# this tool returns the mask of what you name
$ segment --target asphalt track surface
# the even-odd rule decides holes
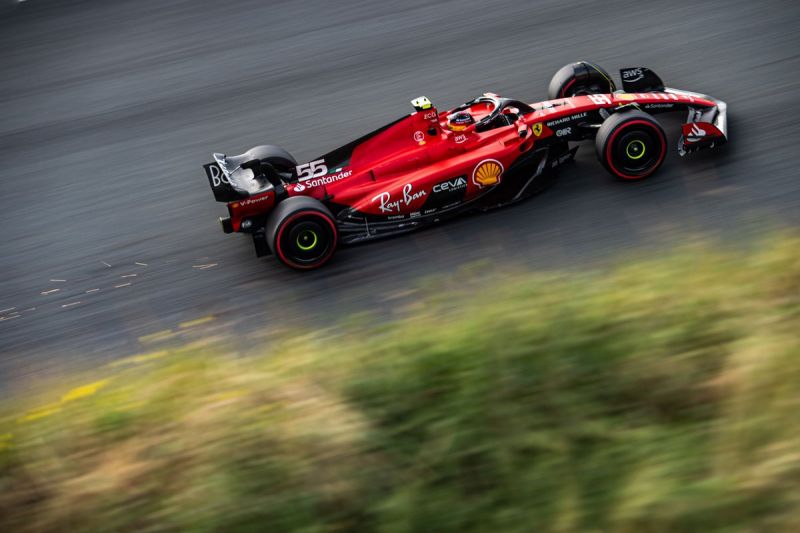
[[[419,278],[431,275],[458,277],[460,268],[483,259],[538,269],[581,268],[704,234],[738,242],[775,227],[797,227],[800,222],[800,177],[797,172],[800,51],[800,9],[796,2],[653,2],[477,1],[309,2],[120,0],[30,0],[0,9],[0,228],[0,381],[25,381],[29,376],[107,361],[184,339],[182,331],[228,332],[234,345],[245,349],[278,324],[305,331],[329,325],[352,313],[382,314],[414,298]],[[441,108],[452,107],[487,90],[531,101],[544,100],[550,76],[565,63],[588,58],[615,72],[619,67],[650,66],[671,86],[706,93],[729,102],[731,142],[725,149],[679,158],[674,150],[677,120],[668,123],[673,145],[661,173],[642,183],[617,183],[596,162],[592,144],[585,144],[552,190],[524,204],[386,241],[341,250],[332,264],[318,272],[300,274],[286,270],[271,258],[256,260],[248,237],[223,235],[216,220],[225,207],[214,202],[201,168],[214,150],[234,154],[260,143],[280,144],[304,161],[411,111],[408,100],[425,93]]]

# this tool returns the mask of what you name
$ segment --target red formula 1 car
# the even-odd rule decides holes
[[[661,79],[646,67],[621,69],[622,90],[618,90],[609,73],[589,62],[577,62],[559,69],[549,85],[549,100],[530,104],[488,93],[451,110],[439,112],[425,96],[411,101],[416,111],[311,161],[299,165],[288,152],[276,146],[257,146],[236,157],[214,154],[215,161],[204,166],[216,200],[227,203],[229,217],[220,218],[224,232],[252,233],[258,257],[272,253],[283,263],[296,269],[313,269],[327,263],[339,245],[364,241],[419,228],[470,210],[484,210],[517,202],[545,189],[554,180],[558,167],[572,160],[578,147],[569,143],[593,139],[598,159],[609,172],[621,180],[640,180],[654,173],[664,160],[668,144],[663,129],[651,115],[673,110],[689,113],[677,146],[680,154],[720,145],[727,141],[726,103],[704,95],[665,87]]]

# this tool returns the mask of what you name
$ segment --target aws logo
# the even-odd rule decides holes
[[[501,176],[504,170],[503,166],[498,160],[488,159],[480,162],[476,167],[472,176],[472,182],[479,187],[483,188],[484,187],[496,185],[500,182]]]

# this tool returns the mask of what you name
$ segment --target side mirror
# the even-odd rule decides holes
[[[523,123],[518,126],[518,133],[520,138],[524,138],[528,135],[529,129],[527,125]]]

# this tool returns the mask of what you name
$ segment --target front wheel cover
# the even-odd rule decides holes
[[[662,164],[666,155],[666,137],[658,123],[646,116],[633,116],[616,121],[612,128],[602,128],[598,133],[598,142],[597,147],[598,157],[606,168],[619,179],[626,180],[641,180],[653,174]]]
[[[273,248],[279,260],[292,268],[303,270],[318,268],[325,264],[332,257],[336,247],[338,235],[334,221],[323,212],[310,209],[305,209],[293,213],[280,222],[274,240]]]

